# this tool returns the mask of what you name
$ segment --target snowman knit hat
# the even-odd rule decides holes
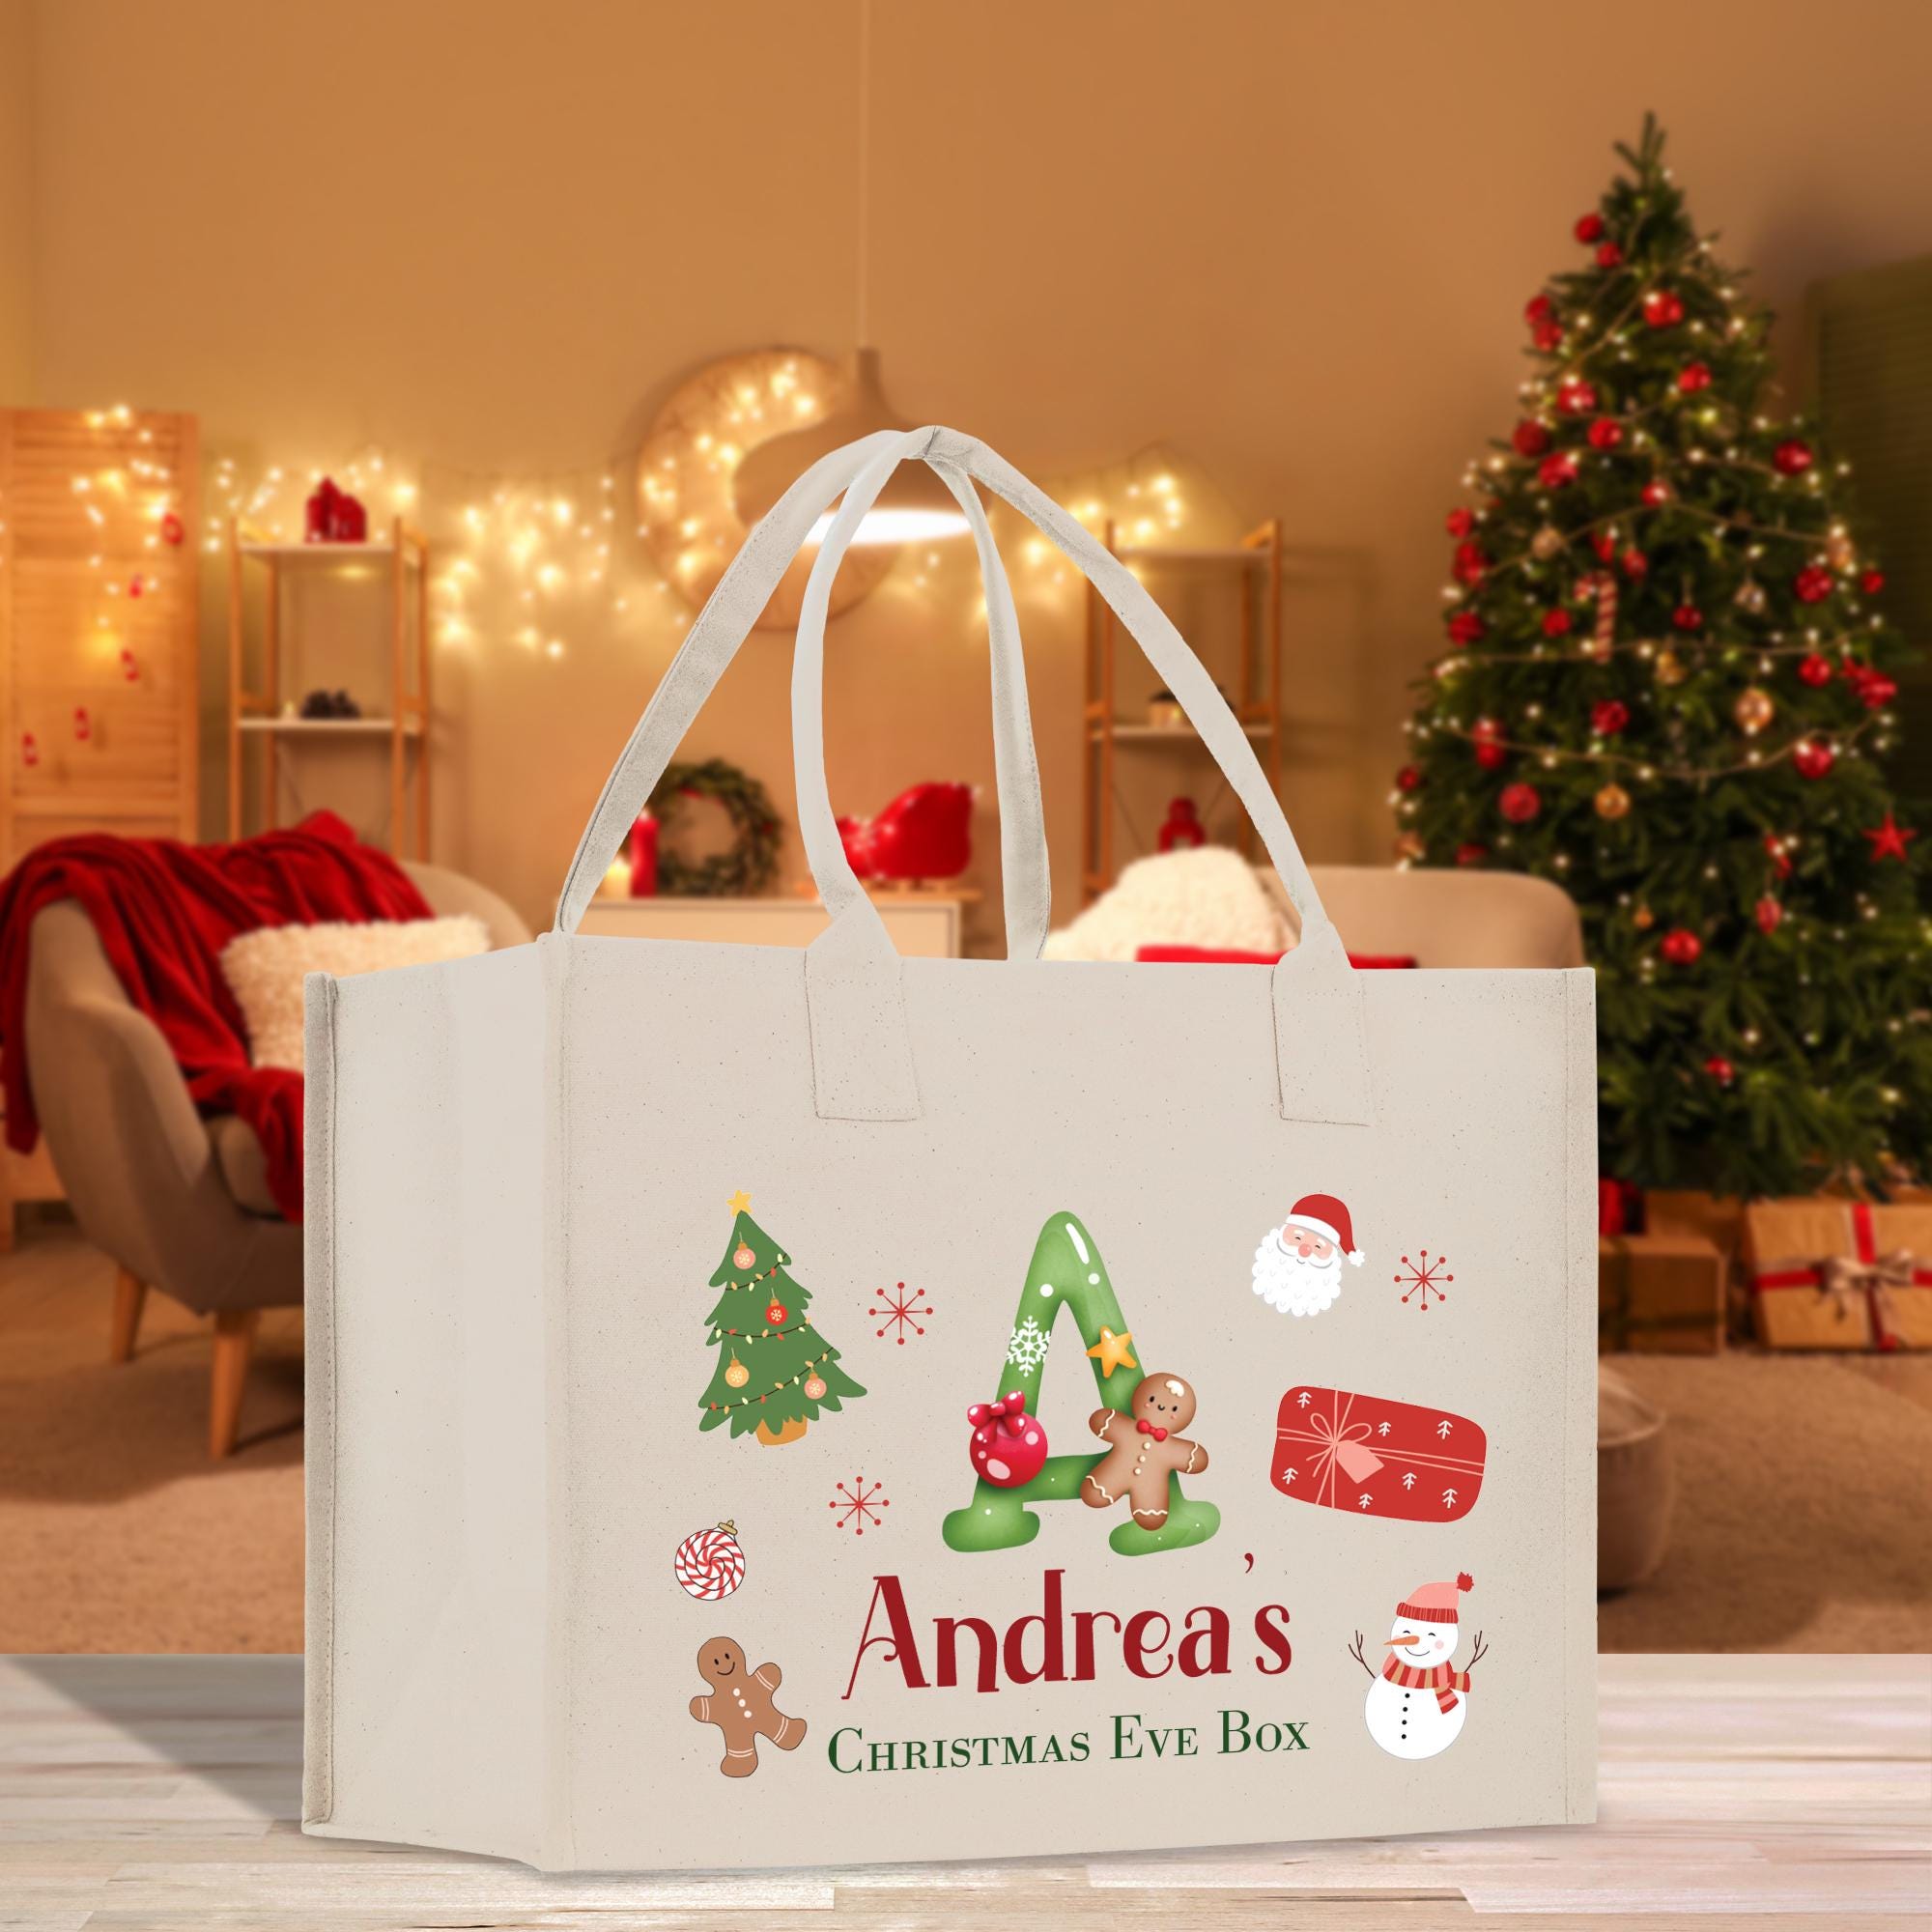
[[[1417,1587],[1397,1607],[1396,1618],[1439,1623],[1456,1623],[1459,1617],[1459,1594],[1473,1588],[1473,1577],[1467,1573],[1459,1572],[1455,1580],[1426,1583]]]
[[[1324,1236],[1335,1243],[1351,1264],[1359,1266],[1364,1263],[1364,1254],[1355,1246],[1349,1209],[1340,1198],[1324,1194],[1308,1194],[1296,1201],[1288,1217],[1289,1225],[1299,1226]]]

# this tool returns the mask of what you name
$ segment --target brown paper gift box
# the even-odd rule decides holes
[[[1746,1209],[1744,1256],[1758,1336],[1770,1348],[1798,1350],[1932,1349],[1932,1203],[1880,1206],[1852,1201],[1811,1198],[1755,1203]]]
[[[1643,1352],[1710,1353],[1721,1350],[1725,1317],[1726,1261],[1710,1239],[1689,1233],[1651,1233],[1599,1238],[1600,1345],[1605,1350]]]

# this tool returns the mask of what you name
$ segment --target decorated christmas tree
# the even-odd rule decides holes
[[[1533,363],[1513,433],[1468,471],[1469,501],[1447,518],[1454,546],[1445,645],[1412,724],[1411,761],[1397,774],[1398,855],[1410,863],[1516,868],[1554,879],[1579,903],[1599,990],[1602,1167],[1625,1181],[1758,1195],[1804,1191],[1836,1176],[1880,1187],[1922,1168],[1932,1132],[1928,924],[1915,884],[1926,847],[1897,817],[1879,759],[1895,742],[1893,669],[1907,654],[1882,615],[1883,575],[1853,527],[1844,478],[1811,426],[1771,414],[1770,319],[1694,228],[1650,119],[1623,172],[1575,228],[1581,265],[1553,275],[1527,305]]]
[[[709,1285],[724,1291],[708,1318],[709,1343],[720,1354],[702,1400],[700,1430],[710,1430],[728,1419],[733,1438],[755,1429],[760,1443],[781,1444],[800,1439],[822,1409],[839,1411],[842,1400],[867,1393],[838,1367],[839,1352],[823,1340],[806,1318],[811,1294],[787,1272],[791,1260],[749,1214],[749,1197],[741,1192],[730,1198],[734,1220],[724,1255]]]

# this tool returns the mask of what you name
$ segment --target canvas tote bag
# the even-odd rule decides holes
[[[1072,520],[980,442],[930,428],[873,436],[818,463],[752,533],[668,673],[596,806],[548,935],[520,950],[308,985],[308,1643],[304,1830],[507,1855],[550,1869],[733,1867],[1135,1849],[1588,1820],[1594,1809],[1594,1022],[1587,972],[1353,972],[1241,727],[1144,587]],[[1049,883],[1014,606],[974,485],[1029,517],[1099,587],[1247,809],[1302,921],[1301,944],[1275,967],[1041,964]],[[1009,958],[900,960],[843,858],[821,755],[822,649],[830,580],[859,520],[900,460],[930,464],[972,520],[988,603]],[[803,951],[576,936],[608,859],[815,518],[843,494],[804,598],[792,689],[799,826],[831,923]]]

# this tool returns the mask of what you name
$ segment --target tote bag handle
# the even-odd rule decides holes
[[[884,431],[830,453],[805,472],[747,537],[675,656],[606,783],[578,845],[555,913],[554,930],[573,933],[611,863],[699,709],[744,640],[816,521],[874,456],[903,440],[903,432]],[[972,526],[985,587],[995,722],[994,745],[1009,956],[1037,958],[1046,934],[1052,909],[1049,860],[1016,610],[980,499],[955,467],[933,465]],[[828,877],[822,854],[807,843],[810,868],[822,889]],[[870,906],[846,865],[842,872],[851,894]],[[821,745],[815,765],[825,791]],[[828,816],[841,864],[843,845]]]
[[[1009,587],[966,477],[978,480],[1029,519],[1092,581],[1173,693],[1251,817],[1302,921],[1301,942],[1271,970],[1278,1106],[1284,1120],[1367,1125],[1373,1117],[1360,986],[1248,739],[1206,670],[1138,580],[1074,520],[986,446],[954,431],[932,427],[867,438],[814,464],[751,534],[662,684],[610,781],[580,845],[558,910],[557,930],[573,930],[604,864],[825,502],[843,492],[843,500],[814,562],[803,601],[793,670],[794,748],[800,822],[809,863],[832,921],[804,954],[818,1113],[824,1118],[883,1121],[918,1118],[919,1106],[904,1010],[903,973],[877,911],[851,872],[830,806],[822,743],[822,648],[832,580],[858,525],[900,461],[925,460],[969,511],[986,570],[1003,827],[1015,827],[1023,857],[1039,851],[1037,782],[1021,672],[1002,657],[1002,641],[1018,650]],[[1024,866],[1008,875],[1009,952],[1023,957],[1044,917],[1045,876]]]

